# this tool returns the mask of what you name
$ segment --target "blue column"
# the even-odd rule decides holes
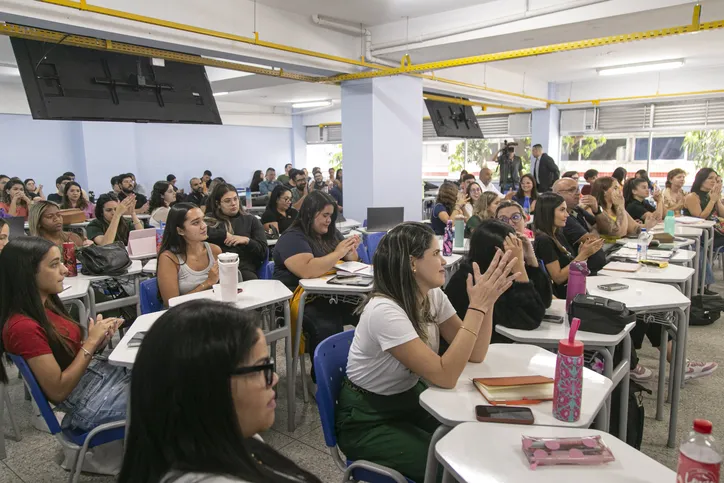
[[[539,144],[543,145],[543,150],[555,160],[556,164],[560,164],[560,110],[555,106],[551,106],[547,109],[543,110],[534,110],[532,113],[532,145]]]
[[[344,165],[344,202],[345,216],[360,221],[366,218],[367,207],[405,207],[405,221],[419,221],[421,217],[422,183],[422,120],[424,108],[422,96],[422,79],[404,76],[397,76],[344,82],[342,86],[342,129]]]

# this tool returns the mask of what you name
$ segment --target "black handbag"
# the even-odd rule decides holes
[[[625,304],[606,298],[585,294],[578,294],[572,301],[568,311],[569,319],[577,318],[581,320],[580,330],[590,332],[613,335],[620,333],[628,324],[635,321],[635,314],[626,308]]]
[[[103,246],[92,245],[84,248],[78,251],[77,256],[82,265],[82,274],[93,276],[103,275],[110,276],[119,276],[125,274],[128,268],[132,263],[128,253],[122,242],[116,242],[111,244]]]

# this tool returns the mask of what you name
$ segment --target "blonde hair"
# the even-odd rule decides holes
[[[498,197],[497,193],[491,192],[484,192],[475,204],[473,208],[473,215],[478,217],[482,220],[486,220],[495,216],[489,213],[488,208]]]

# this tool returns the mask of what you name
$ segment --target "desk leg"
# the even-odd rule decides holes
[[[94,293],[92,284],[89,285],[88,294],[89,305],[90,317],[91,317],[95,320],[97,313],[95,298],[95,294]]]
[[[701,254],[702,259],[703,257],[702,272],[700,275],[701,284],[700,289],[700,294],[704,295],[704,291],[706,287],[706,273],[707,263],[710,261],[708,256],[709,252],[709,230],[704,228],[703,233],[704,241],[703,246],[703,250]]]
[[[657,421],[663,421],[664,401],[666,388],[665,387],[666,370],[667,362],[666,358],[668,342],[668,331],[666,325],[662,324],[661,327],[661,340],[659,350],[659,371],[657,395],[656,418]],[[670,374],[674,367],[672,363],[670,370]]]
[[[673,384],[673,392],[672,397],[667,446],[673,449],[676,439],[679,400],[681,388],[681,381],[683,377],[682,367],[685,366],[685,354],[684,349],[687,342],[687,334],[689,322],[684,311],[680,309],[676,309],[675,313],[677,314],[678,319],[676,352],[675,356]]]
[[[700,262],[701,250],[699,241],[695,239],[695,255],[693,263],[694,263],[695,270],[694,285],[693,289],[694,293],[699,293],[699,281],[701,276],[702,268]]]
[[[302,293],[299,303],[296,329],[294,337],[293,354],[293,363],[292,378],[296,377],[296,368],[298,359],[304,356],[299,354],[302,330],[304,309],[307,294],[306,291]],[[303,397],[306,403],[308,397],[305,389]],[[303,388],[305,386],[304,373],[302,373],[301,376],[303,384]],[[294,384],[294,391],[296,390],[296,386]],[[294,378],[291,382],[295,383]]]
[[[630,373],[631,357],[632,341],[629,333],[627,334],[623,341],[623,359],[626,365],[624,368],[624,375],[620,383],[621,390],[620,399],[619,428],[619,439],[625,442],[627,435],[627,426],[629,398],[629,385]]]
[[[293,432],[295,428],[295,377],[293,343],[292,341],[293,337],[291,329],[291,322],[290,305],[289,301],[285,301],[284,306],[284,315],[285,323],[289,330],[289,334],[285,339],[286,364],[287,372],[287,393],[288,415],[288,431]],[[274,317],[273,312],[271,317]]]
[[[452,428],[441,424],[434,432],[428,449],[428,453],[425,474],[424,483],[435,483],[436,481],[438,464],[435,452],[435,444],[446,435]]]
[[[139,316],[143,313],[141,312],[140,297],[140,284],[141,274],[137,274],[139,275],[134,276],[134,284],[135,296],[137,297],[136,310],[136,315]]]

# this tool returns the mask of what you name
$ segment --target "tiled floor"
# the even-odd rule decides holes
[[[67,473],[59,467],[59,462],[62,457],[59,445],[52,436],[34,429],[30,418],[31,404],[24,400],[21,381],[11,377],[9,392],[15,416],[18,421],[23,439],[17,443],[9,437],[11,431],[6,417],[6,443],[8,458],[0,463],[0,483],[56,483],[67,480]],[[296,419],[297,429],[292,433],[287,431],[286,371],[283,364],[278,367],[281,379],[275,425],[262,436],[268,443],[304,468],[314,473],[324,482],[336,483],[341,481],[342,473],[335,465],[324,442],[317,406],[312,397],[306,405],[301,398],[302,391],[300,381],[297,377]],[[724,367],[710,377],[689,382],[682,392],[677,433],[680,438],[686,434],[694,418],[700,417],[710,419],[714,425],[714,434],[724,438],[724,412],[722,408],[722,389],[724,381]],[[655,421],[655,395],[645,397],[646,421],[644,435],[643,452],[665,465],[675,470],[678,451],[666,447],[669,405],[666,405],[667,416],[664,421]],[[724,362],[721,353],[724,346],[724,319],[708,327],[693,327],[689,333],[688,355],[691,359]],[[658,362],[658,352],[645,343],[639,354],[643,363],[656,370]],[[111,477],[84,474],[81,478],[82,482],[109,483],[115,480]],[[278,344],[277,361],[283,361],[283,344]],[[720,281],[715,288],[724,294],[724,284]],[[721,278],[721,271],[717,269],[717,279]],[[655,390],[655,381],[648,385]]]

